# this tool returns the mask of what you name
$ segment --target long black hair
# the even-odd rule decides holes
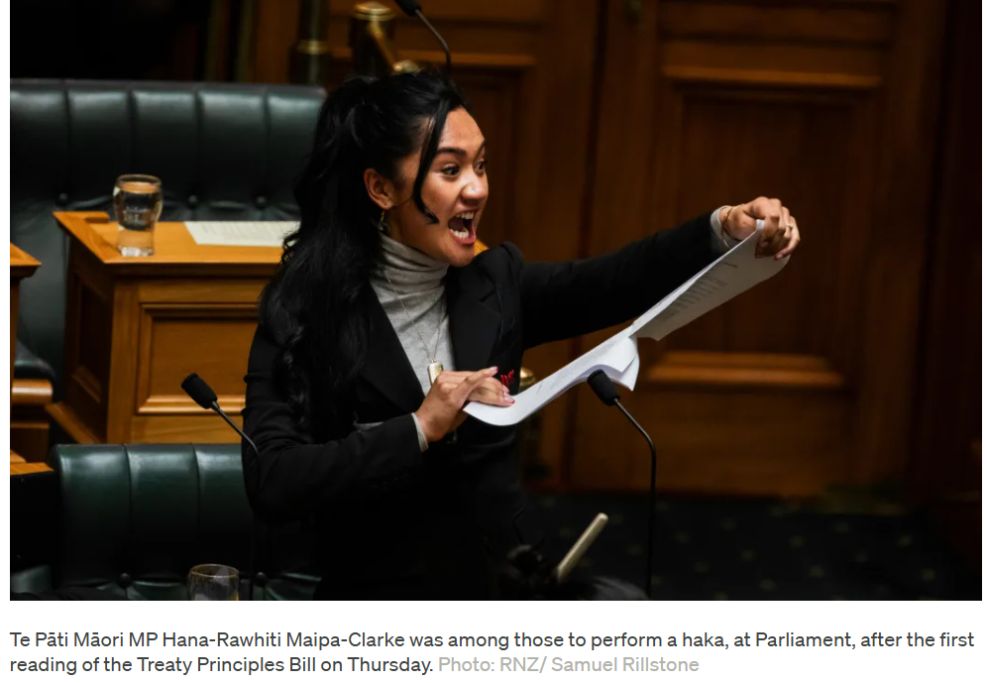
[[[398,161],[420,149],[422,156],[411,195],[420,211],[435,220],[421,198],[421,187],[435,155],[448,112],[468,105],[457,87],[441,72],[430,70],[375,79],[357,78],[347,81],[328,97],[319,114],[313,149],[295,189],[301,219],[298,230],[287,236],[279,269],[260,297],[260,322],[282,350],[276,368],[277,381],[289,399],[299,423],[321,437],[335,421],[351,418],[344,412],[350,401],[353,381],[362,366],[369,333],[370,273],[380,253],[379,210],[364,187],[363,172],[370,167],[397,184]],[[313,415],[325,415],[329,422],[316,424]]]

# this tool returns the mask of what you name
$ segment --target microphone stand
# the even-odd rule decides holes
[[[410,17],[417,17],[432,34],[439,43],[445,55],[446,65],[446,73],[451,74],[452,69],[451,54],[447,43],[442,36],[424,15],[417,0],[396,0],[400,8]]]
[[[451,55],[450,50],[445,40],[437,30],[425,16],[420,9],[416,9],[415,14],[419,19],[438,41],[444,52],[446,61],[446,73],[450,75],[452,70]]]
[[[587,382],[600,400],[606,405],[615,405],[645,440],[650,450],[650,480],[648,526],[648,533],[645,588],[648,599],[652,599],[653,589],[653,582],[652,573],[654,550],[654,531],[656,519],[656,485],[657,453],[655,444],[647,432],[621,402],[616,388],[610,379],[603,370],[597,370],[588,377]]]

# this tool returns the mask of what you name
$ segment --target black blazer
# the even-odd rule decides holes
[[[279,350],[270,331],[259,326],[250,352],[244,424],[260,453],[243,448],[244,469],[249,499],[260,516],[274,519],[313,518],[320,527],[318,555],[324,574],[319,596],[334,598],[476,598],[496,595],[496,568],[513,545],[536,542],[540,533],[522,494],[515,448],[515,428],[495,428],[470,418],[450,437],[420,453],[412,415],[425,397],[395,333],[377,299],[372,297],[370,348],[356,383],[352,422],[381,424],[368,430],[357,430],[350,424],[333,429],[326,440],[299,429],[273,377]],[[674,230],[658,233],[607,255],[576,262],[526,263],[517,248],[509,243],[484,252],[465,268],[449,270],[446,286],[447,306],[456,369],[471,370],[496,365],[505,376],[514,370],[512,390],[516,391],[523,351],[541,343],[576,336],[633,318],[714,259],[708,212]]]

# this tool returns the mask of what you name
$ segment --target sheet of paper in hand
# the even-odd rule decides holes
[[[466,405],[464,412],[486,423],[499,426],[514,425],[529,416],[598,369],[602,369],[614,381],[631,390],[634,388],[640,363],[637,350],[637,339],[643,337],[658,340],[777,273],[787,264],[788,258],[777,260],[771,257],[757,257],[755,253],[762,223],[759,219],[758,230],[680,286],[615,335],[516,396],[513,406],[499,407],[473,402]]]

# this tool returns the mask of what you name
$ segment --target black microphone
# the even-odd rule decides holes
[[[609,406],[615,405],[619,400],[619,395],[616,387],[603,370],[597,370],[589,376],[587,381],[591,388],[600,400],[605,404]]]
[[[648,534],[645,587],[648,598],[652,598],[652,572],[654,549],[654,533],[656,509],[656,475],[657,455],[656,448],[652,439],[640,424],[620,402],[617,388],[603,370],[599,368],[588,377],[587,382],[593,391],[604,404],[610,406],[616,406],[646,441],[650,449],[651,465],[648,525]]]
[[[259,456],[259,451],[254,443],[227,415],[219,405],[216,393],[198,374],[193,372],[186,377],[181,384],[181,388],[201,407],[216,412],[244,440],[253,448],[255,454]]]
[[[206,409],[214,409],[218,404],[217,394],[212,389],[197,373],[191,373],[182,382],[181,387],[198,405]]]
[[[216,393],[197,373],[192,372],[181,382],[181,389],[201,407],[215,412],[244,440],[248,443],[253,450],[255,456],[260,457],[257,446],[227,415],[219,405]],[[259,521],[254,517],[254,529],[251,535],[251,544],[247,582],[247,595],[253,600],[255,583],[255,573],[258,537],[264,533]]]
[[[446,42],[439,32],[435,29],[422,12],[420,3],[415,0],[395,0],[400,8],[409,16],[418,18],[434,36],[440,44],[445,54],[446,60],[446,72],[451,73],[452,66],[450,50]]]

